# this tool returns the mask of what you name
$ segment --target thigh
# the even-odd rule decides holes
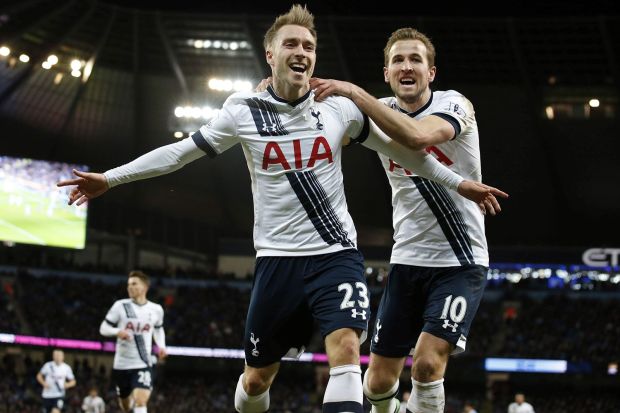
[[[140,388],[138,387],[133,390],[133,397],[137,405],[146,405],[149,399],[152,390],[144,388]]]
[[[139,369],[132,370],[131,381],[131,385],[132,391],[135,389],[140,389],[145,390],[150,392],[153,387],[153,379],[152,372],[151,368],[145,368]]]
[[[132,370],[122,370],[114,369],[112,375],[118,398],[124,399],[130,396],[133,389],[131,385],[131,378]]]
[[[365,339],[370,317],[369,293],[365,278],[363,260],[361,253],[353,248],[338,252],[315,257],[313,271],[305,276],[305,291],[313,315],[318,324],[324,338],[333,331],[343,328],[348,328],[362,332],[361,342]]]
[[[445,340],[454,346],[453,354],[459,353],[465,350],[468,332],[483,295],[488,269],[479,265],[466,265],[464,266],[446,268],[435,276],[431,284],[428,301],[424,315],[424,323],[423,331]]]
[[[52,413],[55,411],[62,411],[64,407],[64,399],[62,398],[44,398],[43,401],[44,409],[46,413]]]
[[[312,330],[312,318],[307,305],[303,290],[303,273],[309,270],[309,258],[303,257],[262,257],[257,260],[254,282],[246,322],[244,340],[246,364],[257,369],[277,363],[292,347],[300,351],[309,341]]]
[[[424,274],[422,268],[398,264],[394,264],[391,268],[378,310],[371,345],[371,352],[386,357],[404,357],[410,354],[414,347],[423,325],[423,317],[426,300],[424,293]]]

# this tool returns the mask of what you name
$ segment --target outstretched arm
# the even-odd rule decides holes
[[[197,146],[192,139],[185,139],[178,142],[158,148],[140,157],[129,163],[102,173],[93,173],[74,170],[73,172],[78,178],[58,182],[56,186],[74,186],[70,193],[69,201],[70,205],[77,201],[77,205],[81,205],[88,200],[98,197],[114,186],[121,184],[162,175],[176,171],[185,165],[205,155],[204,151]]]
[[[422,150],[412,151],[405,148],[397,142],[392,140],[374,126],[369,136],[362,144],[368,148],[381,153],[387,156],[403,167],[411,170],[420,176],[434,181],[456,191],[462,196],[478,204],[482,212],[495,215],[502,210],[495,196],[508,197],[506,193],[496,188],[477,182],[466,180],[443,165],[431,155]]]
[[[444,142],[454,137],[455,132],[453,126],[445,120],[437,116],[428,116],[420,120],[415,120],[400,112],[393,110],[355,84],[338,80],[313,78],[310,83],[315,92],[315,100],[319,101],[334,94],[350,98],[360,109],[372,119],[383,132],[401,144],[413,150],[423,149],[429,146]]]

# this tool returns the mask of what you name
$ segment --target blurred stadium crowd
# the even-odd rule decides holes
[[[616,311],[617,300],[610,300],[604,289],[575,290],[549,289],[545,282],[508,283],[499,289],[496,281],[489,286],[468,339],[468,350],[461,358],[507,357],[563,359],[576,363],[605,363],[620,359],[620,314]],[[107,310],[115,299],[126,296],[124,276],[95,277],[86,272],[70,272],[70,276],[21,269],[16,273],[0,271],[2,290],[0,294],[0,332],[52,337],[99,340],[98,327]],[[196,280],[190,279],[155,278],[148,297],[164,306],[167,340],[170,345],[241,349],[244,322],[252,282],[227,279]],[[189,374],[161,368],[150,410],[155,412],[184,411],[222,412],[230,410],[235,384],[243,362],[236,359],[225,374]],[[28,355],[5,355],[0,366],[0,412],[39,412],[39,387],[34,377],[44,360],[31,360]],[[528,400],[533,400],[537,411],[556,413],[568,411],[617,412],[620,399],[611,392],[596,390],[600,395],[596,397],[580,397],[580,392],[555,390],[551,392],[535,388],[529,389]],[[319,412],[321,390],[316,378],[308,380],[308,374],[297,379],[279,381],[273,392],[272,412]],[[110,388],[109,369],[101,367],[95,372],[86,358],[78,362],[74,366],[79,386],[69,394],[67,412],[77,412],[90,385],[97,385],[111,411],[116,411],[115,392]],[[454,383],[445,412],[460,412],[466,400],[482,405],[488,397],[479,386],[465,392]],[[492,412],[500,412],[510,401],[511,393],[497,388]],[[371,307],[375,312],[380,298],[382,281],[371,281]],[[321,338],[317,333],[308,349],[313,352],[324,351]],[[366,341],[361,354],[368,354],[369,345]],[[401,384],[404,390],[410,385],[405,379]]]

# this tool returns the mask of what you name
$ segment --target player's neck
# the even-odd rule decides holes
[[[431,97],[432,92],[428,87],[424,92],[419,95],[417,99],[413,100],[414,101],[407,102],[397,96],[396,97],[397,103],[400,108],[410,113],[417,111],[425,105],[426,105]]]
[[[281,98],[289,102],[293,102],[299,99],[305,95],[309,90],[309,84],[304,87],[300,88],[289,84],[284,81],[274,80],[272,87],[276,95]]]
[[[139,305],[143,305],[146,304],[147,300],[146,296],[139,296],[141,297],[132,298],[132,301]]]

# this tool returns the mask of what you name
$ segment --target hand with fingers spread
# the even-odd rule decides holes
[[[71,189],[68,205],[71,205],[77,202],[78,207],[88,200],[98,197],[107,191],[109,187],[106,177],[100,173],[95,173],[79,171],[74,169],[73,172],[77,178],[61,181],[57,183],[57,187],[70,186],[76,186]]]
[[[256,92],[258,93],[266,91],[267,87],[271,85],[273,81],[273,79],[271,76],[261,80],[259,84],[256,86],[255,91]]]
[[[328,96],[337,95],[343,96],[351,99],[357,86],[348,82],[331,79],[311,78],[310,82],[310,86],[314,91],[315,95],[314,97],[316,101],[321,101],[328,97]]]
[[[501,208],[496,196],[504,198],[509,198],[508,194],[498,189],[479,182],[464,180],[458,186],[457,191],[460,195],[476,203],[477,203],[483,214],[488,213],[493,216],[501,212]]]

